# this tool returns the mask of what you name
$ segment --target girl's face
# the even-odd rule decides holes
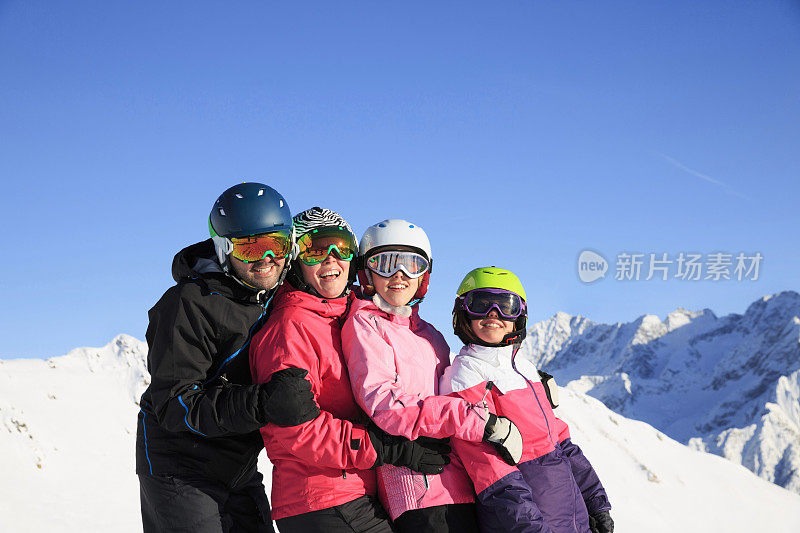
[[[487,343],[494,344],[500,343],[506,335],[512,332],[514,327],[514,320],[502,320],[497,311],[493,308],[487,316],[479,319],[471,320],[469,323],[472,330],[479,339]]]
[[[401,270],[389,277],[383,277],[372,271],[372,277],[373,285],[377,293],[386,301],[397,308],[408,304],[412,299],[417,290],[422,279],[422,277],[414,279],[408,277]]]
[[[330,253],[325,260],[318,264],[309,266],[298,260],[301,271],[304,280],[312,286],[323,298],[335,298],[342,294],[348,282],[348,278],[350,266],[350,262],[339,259],[334,253]]]

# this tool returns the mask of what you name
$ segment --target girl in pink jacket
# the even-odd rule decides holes
[[[321,414],[315,419],[290,428],[269,424],[260,429],[268,456],[273,464],[272,515],[282,533],[389,533],[393,531],[385,512],[375,498],[377,484],[374,467],[384,464],[400,464],[425,472],[440,472],[447,461],[439,452],[446,447],[432,445],[424,447],[414,442],[387,435],[371,425],[353,398],[341,348],[340,328],[352,296],[350,292],[351,262],[356,254],[355,237],[346,222],[337,213],[316,207],[300,213],[293,221],[298,238],[298,246],[287,281],[277,292],[270,305],[271,314],[264,326],[253,338],[249,349],[251,369],[256,383],[268,382],[274,373],[286,368],[303,368]]]
[[[432,261],[429,241],[423,229],[404,220],[392,219],[376,224],[367,229],[360,243],[357,270],[365,298],[354,300],[342,330],[342,345],[355,400],[378,426],[388,433],[412,439],[420,437],[445,438],[454,436],[464,441],[492,443],[513,462],[521,456],[521,437],[516,427],[507,419],[493,415],[481,402],[474,404],[459,398],[439,396],[438,382],[449,362],[450,350],[441,333],[419,317],[418,306],[427,289]],[[478,532],[472,483],[461,465],[455,459],[438,475],[417,474],[407,468],[385,465],[377,469],[378,494],[398,530],[402,532],[445,531]]]
[[[470,401],[486,401],[492,408],[516,421],[523,436],[523,457],[515,467],[505,464],[488,446],[453,439],[453,446],[476,488],[479,519],[482,533],[614,533],[608,497],[594,469],[579,447],[571,440],[568,426],[553,413],[558,399],[550,385],[552,376],[539,371],[529,359],[519,355],[518,349],[526,333],[527,307],[525,291],[519,279],[510,271],[494,267],[482,267],[470,271],[459,286],[453,312],[455,333],[466,344],[442,378],[439,391]]]

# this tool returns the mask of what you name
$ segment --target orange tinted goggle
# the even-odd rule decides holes
[[[287,256],[291,250],[292,245],[291,234],[287,231],[282,231],[242,237],[229,238],[232,244],[232,250],[231,255],[238,260],[248,263],[260,261],[268,256],[279,259]]]
[[[358,246],[351,232],[341,227],[325,227],[313,230],[305,234],[298,239],[298,259],[307,265],[312,266],[323,262],[333,251],[341,259],[345,261],[351,261],[357,252]]]

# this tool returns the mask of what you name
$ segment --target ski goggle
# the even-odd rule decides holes
[[[366,262],[366,266],[373,272],[383,277],[390,277],[400,270],[410,278],[414,279],[420,277],[429,269],[430,263],[423,255],[414,252],[404,251],[384,251],[371,256]]]
[[[462,308],[473,318],[481,318],[487,316],[493,309],[496,310],[500,317],[507,320],[515,320],[521,316],[526,310],[526,305],[524,300],[516,293],[504,289],[483,288],[470,291],[459,298],[462,302]]]
[[[282,231],[242,237],[234,237],[229,239],[232,245],[231,255],[235,258],[246,263],[257,262],[269,256],[279,259],[287,256],[292,249],[291,233],[287,231]]]
[[[316,265],[324,261],[331,252],[335,252],[339,259],[350,262],[356,255],[358,246],[352,233],[343,227],[325,227],[319,229],[315,229],[303,235],[298,241],[299,250],[298,259],[308,266]]]

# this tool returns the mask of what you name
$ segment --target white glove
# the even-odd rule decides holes
[[[519,463],[522,454],[523,444],[521,433],[515,424],[509,419],[505,417],[500,417],[490,413],[489,417],[485,426],[483,440],[489,443],[493,446],[504,461],[513,466]]]

